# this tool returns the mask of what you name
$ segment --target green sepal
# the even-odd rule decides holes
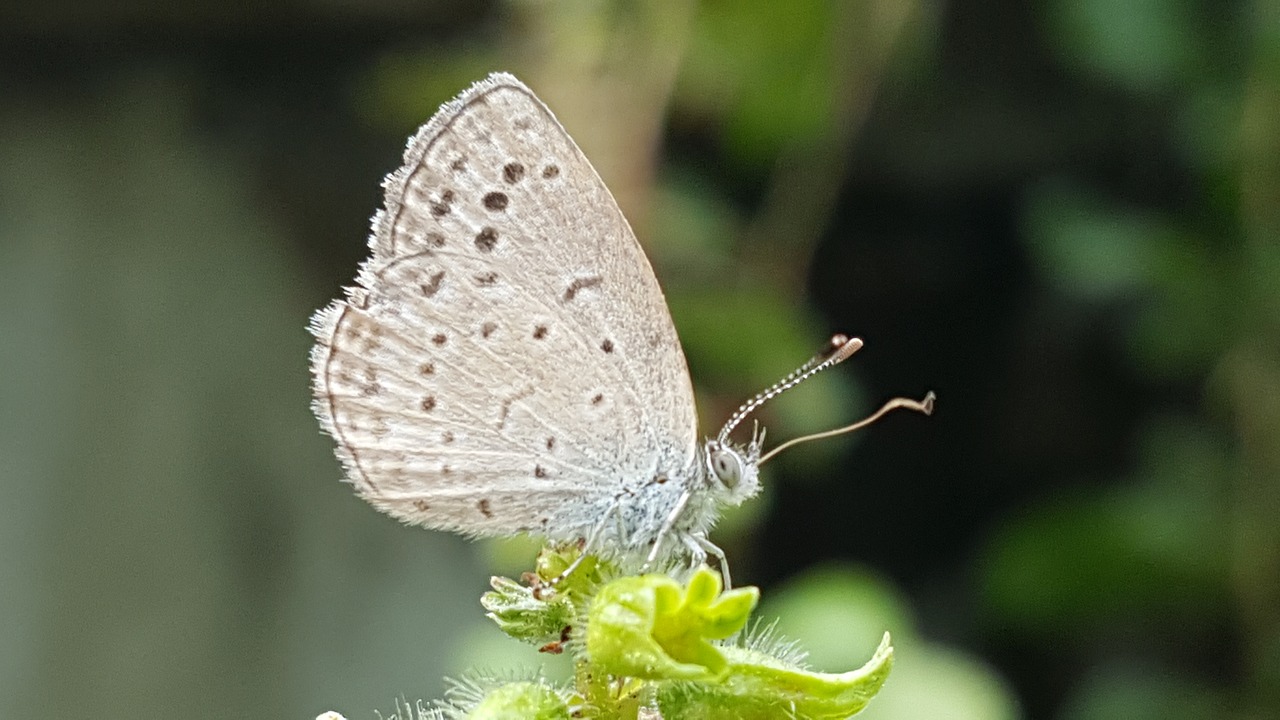
[[[659,703],[665,719],[750,720],[783,717],[812,720],[846,718],[862,710],[882,687],[892,668],[894,652],[887,632],[872,658],[859,669],[839,674],[818,673],[787,663],[760,652],[737,647],[722,647],[729,669],[714,683],[672,683],[659,691]]]
[[[728,637],[743,628],[758,600],[759,592],[755,587],[740,588],[721,593],[720,575],[703,566],[694,575],[685,588],[667,576],[654,574],[620,578],[605,585],[596,593],[588,613],[587,634],[587,652],[593,664],[612,675],[655,680],[715,680],[729,671],[729,664],[722,649],[709,641]]]

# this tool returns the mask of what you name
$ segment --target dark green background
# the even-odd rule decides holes
[[[487,626],[477,602],[488,574],[527,568],[531,552],[400,527],[351,495],[309,410],[306,319],[353,279],[382,175],[396,167],[404,138],[443,101],[492,70],[512,70],[548,102],[607,179],[654,261],[690,359],[708,434],[746,397],[803,361],[836,330],[863,336],[868,346],[844,367],[803,387],[760,415],[774,442],[856,418],[892,395],[940,395],[932,420],[901,413],[856,436],[797,449],[766,470],[766,493],[718,528],[738,581],[762,585],[765,607],[831,671],[860,665],[887,628],[898,644],[898,667],[866,718],[1280,718],[1280,8],[1277,3],[1174,0],[659,2],[101,3],[59,0],[0,7],[0,715],[7,717],[310,717],[331,708],[358,719],[442,691],[442,677],[472,665],[533,666],[543,659]]]

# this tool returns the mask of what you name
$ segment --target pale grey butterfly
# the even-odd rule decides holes
[[[403,522],[475,536],[538,535],[554,541],[584,540],[587,551],[646,558],[647,564],[684,555],[695,565],[714,554],[728,577],[723,554],[706,536],[721,510],[756,495],[763,437],[758,431],[744,447],[729,441],[730,432],[763,402],[856,352],[862,341],[836,336],[827,350],[741,407],[714,439],[699,442],[691,380],[677,334],[651,266],[608,189],[569,135],[532,91],[510,75],[498,72],[446,103],[408,142],[403,166],[384,180],[385,206],[372,220],[371,255],[360,268],[356,286],[312,318],[315,410],[360,497]],[[826,434],[849,431],[898,406],[929,412],[933,396],[919,402],[896,398],[867,421]]]

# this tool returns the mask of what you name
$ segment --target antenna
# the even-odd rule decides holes
[[[842,334],[835,334],[830,340],[827,347],[804,364],[771,386],[762,391],[739,407],[726,423],[718,435],[717,439],[719,443],[724,444],[733,430],[749,415],[769,400],[788,390],[820,372],[841,363],[859,350],[864,345],[860,338],[850,338]]]
[[[786,449],[805,442],[839,435],[857,430],[874,422],[887,413],[895,409],[904,408],[919,412],[927,416],[932,414],[936,396],[931,390],[922,400],[918,401],[905,398],[894,398],[884,404],[878,411],[866,418],[845,427],[804,436],[787,441],[767,453],[758,461],[758,465],[762,465],[770,459]]]

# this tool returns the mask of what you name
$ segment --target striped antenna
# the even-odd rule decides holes
[[[746,417],[770,400],[815,375],[848,359],[864,345],[860,338],[850,338],[842,334],[836,334],[830,340],[827,347],[803,365],[752,398],[739,407],[726,423],[717,436],[717,440],[722,444],[726,443],[729,435]]]

